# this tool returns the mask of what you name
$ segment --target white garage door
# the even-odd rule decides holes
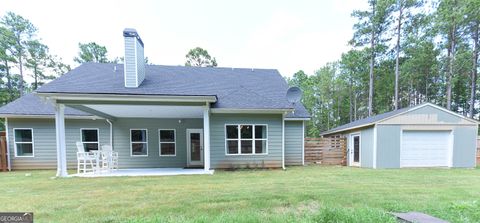
[[[452,145],[450,131],[403,131],[401,144],[400,161],[400,167],[430,167],[449,166],[449,152]]]

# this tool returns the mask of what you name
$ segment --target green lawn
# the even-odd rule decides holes
[[[388,212],[413,211],[421,211],[454,222],[480,222],[480,169],[422,169],[376,170],[342,167],[328,167],[311,166],[290,168],[286,171],[278,170],[249,170],[229,172],[218,171],[213,175],[151,177],[81,178],[53,179],[54,171],[19,171],[8,173],[0,173],[0,211],[33,211],[37,222],[116,222],[120,221],[147,222],[299,222],[395,222]]]

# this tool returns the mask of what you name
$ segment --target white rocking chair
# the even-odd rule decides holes
[[[77,171],[78,175],[82,170],[83,173],[92,172],[92,174],[95,170],[95,166],[94,163],[96,160],[95,156],[85,151],[83,144],[84,143],[78,142],[76,142],[77,150]]]
[[[118,161],[119,155],[118,157],[118,152],[113,151],[113,150],[111,145],[102,145],[101,149],[102,151],[102,168],[106,168],[110,170],[113,169],[118,170]]]

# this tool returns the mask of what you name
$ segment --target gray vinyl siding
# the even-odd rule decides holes
[[[372,168],[373,168],[373,157],[374,137],[374,128],[366,128],[368,129],[363,129],[361,132],[361,139],[360,159],[360,163],[361,167]]]
[[[181,119],[181,123],[179,123],[179,119],[162,119],[140,118],[121,118],[113,122],[113,126],[114,150],[119,153],[119,168],[150,168],[173,167],[185,167],[187,164],[187,148],[186,142],[187,138],[186,133],[187,129],[203,129],[203,119]],[[130,139],[130,129],[148,129],[148,157],[131,156]],[[159,139],[158,130],[161,129],[176,129],[176,156],[160,157],[159,154]]]
[[[351,163],[350,162],[349,158],[350,160],[349,152],[351,144],[351,134],[360,133],[360,163],[361,167],[372,168],[373,168],[373,149],[374,141],[373,132],[373,127],[368,127],[366,128],[359,129],[351,131],[350,131],[344,134],[345,137],[347,137],[347,164]]]
[[[303,151],[303,121],[285,121],[285,165],[303,165],[302,159]]]
[[[214,114],[216,113],[210,115],[211,153],[211,168],[228,168],[251,167],[269,167],[278,168],[282,166],[282,116],[279,114],[266,115],[262,114]],[[268,155],[226,155],[225,138],[225,124],[268,124]]]
[[[453,167],[467,167],[471,168],[476,166],[476,162],[477,132],[478,131],[476,126],[460,126],[455,128],[453,133],[454,135],[454,150],[452,163]]]
[[[11,156],[11,164],[12,169],[55,169],[57,166],[56,143],[56,138],[55,123],[54,119],[30,119],[8,118],[8,126],[9,148]],[[81,140],[80,128],[99,128],[99,139],[100,145],[109,144],[109,124],[104,120],[68,119],[65,122],[65,129],[67,156],[67,164],[69,168],[76,168],[77,161],[76,160],[76,142]],[[13,129],[16,128],[33,128],[34,153],[34,157],[15,157],[14,144],[14,136]]]
[[[400,168],[400,150],[402,125],[377,125],[377,168]],[[464,126],[444,125],[444,127],[451,128],[454,136],[452,166],[455,167],[475,167],[476,163],[475,163],[477,128],[476,126]],[[423,131],[432,131],[427,128]],[[432,128],[434,130],[433,125]]]
[[[400,125],[377,125],[377,168],[400,168],[400,144],[401,142],[400,137],[400,133],[401,129]]]

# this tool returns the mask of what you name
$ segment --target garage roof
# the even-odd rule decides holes
[[[337,127],[319,134],[322,135],[329,135],[346,131],[370,126],[375,124],[397,116],[416,110],[423,107],[429,106],[443,111],[455,116],[465,119],[469,121],[473,124],[478,124],[478,121],[469,118],[451,111],[444,108],[431,103],[424,103],[412,107],[408,107],[396,110],[369,117],[362,119],[343,125]]]

